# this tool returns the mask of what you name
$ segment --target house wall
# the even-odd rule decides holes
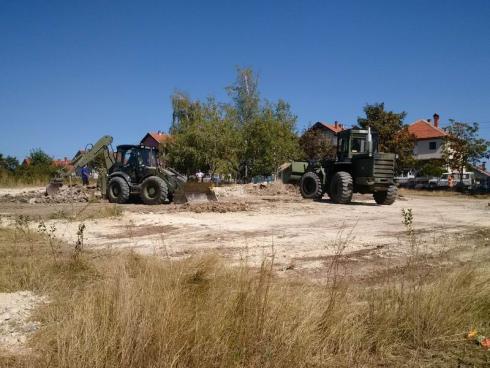
[[[415,159],[419,160],[430,159],[442,159],[444,140],[439,138],[435,138],[437,139],[418,140],[415,145],[414,149],[414,153]],[[433,149],[430,149],[430,142],[435,142],[437,148]]]
[[[320,129],[325,137],[329,139],[333,146],[336,146],[337,144],[337,138],[335,134],[330,130],[326,128],[318,128],[316,129]]]
[[[141,142],[141,144],[149,147],[158,148],[158,142],[149,135],[148,134]]]

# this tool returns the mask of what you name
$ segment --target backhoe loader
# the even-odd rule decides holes
[[[114,153],[111,145],[113,140],[111,136],[106,135],[101,138],[93,145],[74,157],[71,163],[76,170],[90,164],[98,163],[97,168],[99,172],[99,186],[103,196],[113,203],[126,203],[130,200],[130,196],[139,196],[144,204],[153,205],[171,202],[181,203],[190,202],[217,201],[216,196],[211,187],[212,183],[188,183],[186,177],[173,169],[162,165],[159,159],[158,150],[154,148],[141,145],[119,145]],[[57,177],[50,182],[46,189],[46,193],[50,195],[55,194],[63,184],[63,177]]]

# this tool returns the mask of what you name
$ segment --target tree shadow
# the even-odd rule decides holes
[[[358,206],[378,206],[378,204],[374,202],[373,203],[359,202],[352,201],[349,203],[343,205]],[[315,200],[315,202],[325,203],[336,204],[332,199],[328,198],[323,198],[319,200]]]

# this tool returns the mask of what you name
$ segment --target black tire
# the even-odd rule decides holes
[[[333,175],[332,180],[330,186],[330,196],[332,200],[336,203],[343,204],[347,204],[351,202],[353,191],[353,182],[351,174],[343,171],[339,171]]]
[[[397,187],[393,185],[390,185],[387,190],[387,191],[373,193],[374,200],[375,200],[377,204],[382,205],[391,205],[395,202],[397,195]]]
[[[314,172],[307,172],[301,177],[300,184],[300,191],[303,198],[310,199],[321,199],[323,195],[322,184],[319,176]]]
[[[157,176],[151,176],[146,178],[141,185],[141,190],[140,197],[144,204],[150,205],[154,205],[163,204],[167,200],[168,196],[168,188],[166,182],[161,178]]]
[[[130,192],[129,185],[124,178],[120,177],[114,177],[110,179],[107,190],[107,197],[110,203],[118,203],[120,204],[125,203],[129,200]]]

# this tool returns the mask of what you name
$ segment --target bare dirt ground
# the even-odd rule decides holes
[[[31,315],[31,311],[45,300],[43,298],[36,295],[29,291],[22,291],[11,293],[0,293],[0,348],[6,349],[19,352],[24,348],[24,343],[29,335],[39,328],[39,323],[30,319]]]
[[[402,222],[402,208],[412,208],[418,244],[428,253],[435,254],[463,245],[466,235],[490,227],[490,200],[451,195],[426,196],[407,192],[391,206],[377,206],[369,195],[356,195],[350,205],[336,205],[327,199],[317,202],[302,199],[293,189],[279,186],[264,188],[248,186],[215,188],[220,202],[177,205],[146,206],[138,204],[123,205],[121,216],[97,218],[98,214],[114,205],[107,203],[22,203],[0,200],[0,213],[4,218],[4,225],[13,223],[15,216],[24,215],[33,219],[44,218],[48,226],[54,223],[57,236],[71,243],[76,241],[79,222],[67,216],[85,214],[84,246],[93,249],[130,249],[143,254],[154,254],[162,257],[179,258],[194,254],[214,252],[229,258],[233,262],[244,260],[258,265],[264,258],[274,254],[276,268],[280,271],[316,278],[323,274],[329,259],[339,251],[357,273],[371,272],[376,267],[396,264],[410,253],[411,247],[406,238],[406,229]],[[490,239],[483,237],[482,242],[490,244]]]

